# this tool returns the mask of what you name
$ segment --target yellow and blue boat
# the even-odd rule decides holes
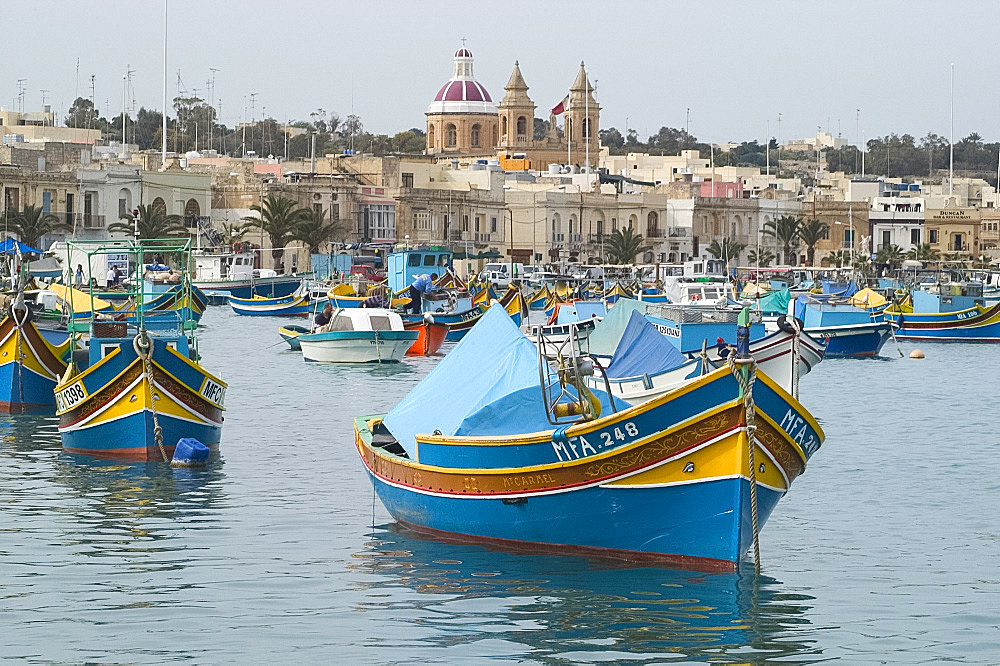
[[[21,413],[36,409],[50,408],[55,404],[53,392],[57,382],[64,372],[74,344],[72,336],[67,336],[62,344],[54,345],[43,336],[32,320],[32,314],[21,299],[17,299],[0,322],[0,413]]]
[[[552,293],[549,288],[548,285],[543,283],[528,299],[529,309],[537,311],[544,310],[548,301],[552,297]]]
[[[291,295],[272,298],[257,296],[246,299],[231,296],[228,301],[232,309],[237,315],[250,316],[284,316],[289,317],[293,316],[304,317],[308,316],[310,309],[308,293],[297,293]]]
[[[193,437],[211,449],[217,449],[221,438],[227,383],[201,366],[192,324],[182,321],[173,332],[163,329],[152,331],[146,327],[146,314],[140,310],[134,322],[99,317],[84,323],[71,320],[69,330],[86,327],[90,334],[89,349],[75,355],[54,389],[58,426],[64,451],[98,457],[142,461],[169,461],[178,440]],[[140,266],[147,241],[119,241],[97,242],[69,241],[70,245],[90,254],[132,252],[138,254]],[[190,240],[178,241],[156,241],[156,252],[190,253]]]
[[[717,369],[659,397],[634,406],[583,387],[572,379],[586,372],[580,358],[560,356],[560,366],[546,375],[544,358],[496,306],[456,348],[388,414],[357,417],[355,421],[356,448],[383,504],[398,523],[423,533],[520,549],[600,556],[634,561],[660,561],[694,569],[733,570],[755,542],[760,529],[824,440],[823,431],[810,413],[768,376],[754,372],[750,361]]]

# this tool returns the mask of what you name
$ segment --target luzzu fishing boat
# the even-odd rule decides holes
[[[470,307],[471,299],[467,296],[452,303],[446,294],[444,298],[436,301],[424,298],[424,314],[402,314],[404,323],[415,323],[423,320],[425,314],[430,313],[436,323],[446,325],[449,329],[445,340],[454,341],[460,340],[482,317],[488,309],[486,303]],[[512,286],[500,297],[499,302],[518,327],[528,316],[527,303],[517,287]],[[449,312],[444,305],[434,305],[438,303],[449,303],[453,306]]]
[[[182,321],[174,331],[147,329],[147,315],[140,310],[134,323],[101,317],[83,322],[70,319],[70,330],[87,330],[90,334],[89,348],[75,354],[54,391],[59,430],[64,450],[69,452],[107,458],[146,461],[168,461],[181,438],[194,438],[211,449],[217,449],[221,438],[226,382],[210,373],[201,365],[191,322]],[[98,242],[68,241],[69,245],[88,254],[135,252],[141,262],[143,254],[153,251],[190,254],[190,241],[153,241],[129,241]],[[136,301],[141,300],[142,294],[134,294]]]
[[[309,295],[302,288],[292,295],[272,298],[257,296],[246,299],[233,297],[229,298],[230,306],[237,315],[250,316],[298,316],[303,317],[308,316],[310,308]]]
[[[808,411],[766,375],[756,372],[746,348],[749,331],[742,332],[740,358],[653,400],[632,406],[584,388],[590,361],[572,354],[550,357],[526,340],[500,308],[493,307],[477,327],[388,414],[358,417],[355,421],[356,448],[383,504],[398,523],[429,534],[529,550],[604,556],[632,561],[663,561],[693,569],[732,570],[757,540],[758,531],[823,441],[823,431]]]
[[[805,331],[815,338],[825,340],[827,357],[877,357],[883,346],[893,337],[893,324],[879,313],[855,306],[849,301],[832,299],[824,295],[802,294],[795,301],[795,316],[804,323]]]
[[[1000,342],[1000,304],[985,306],[982,294],[982,283],[957,285],[954,290],[962,292],[953,294],[948,289],[938,293],[916,290],[911,293],[913,312],[904,312],[895,304],[884,310],[884,314],[899,327],[896,336],[901,339],[982,342]]]
[[[407,356],[431,356],[437,353],[445,340],[449,330],[447,326],[436,322],[431,317],[419,322],[409,322],[404,325],[405,330],[418,332],[418,337],[406,352]]]
[[[18,271],[18,291],[0,323],[0,413],[21,413],[38,408],[49,408],[55,404],[53,392],[57,382],[65,371],[73,346],[73,338],[68,335],[61,345],[53,344],[43,337],[33,320],[33,314],[24,301],[24,288],[27,276],[26,267],[21,266]]]

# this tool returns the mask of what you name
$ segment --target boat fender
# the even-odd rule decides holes
[[[798,331],[787,321],[786,315],[781,315],[777,320],[777,326],[782,331],[790,334],[794,334]],[[800,330],[804,330],[804,323],[801,319],[795,318]]]
[[[178,440],[171,463],[171,467],[188,467],[203,466],[207,464],[210,452],[209,448],[194,438],[182,438]]]
[[[423,316],[423,321],[427,324],[434,324],[435,320],[431,312],[425,312]]]

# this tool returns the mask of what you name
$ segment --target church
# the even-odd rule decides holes
[[[596,165],[599,152],[599,108],[583,62],[564,100],[550,111],[548,132],[540,140],[534,137],[535,104],[528,94],[529,88],[516,61],[500,102],[495,104],[486,88],[474,78],[472,53],[464,46],[454,53],[452,76],[439,90],[427,109],[426,154],[442,157],[479,158],[524,156],[532,169],[543,169],[551,163],[584,165],[589,147],[590,165]],[[557,126],[557,115],[564,115],[562,131]]]

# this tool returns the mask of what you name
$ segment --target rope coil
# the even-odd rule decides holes
[[[750,497],[755,571],[759,576],[760,566],[759,530],[757,487],[755,453],[755,405],[753,395],[753,389],[756,379],[756,364],[751,357],[748,362],[739,363],[735,358],[736,353],[730,353],[727,360],[729,368],[740,386],[744,402],[749,465]],[[748,366],[748,370],[744,376],[743,366]]]
[[[139,357],[143,362],[143,370],[149,393],[149,402],[154,424],[153,432],[155,441],[164,462],[168,462],[163,443],[162,428],[159,423],[155,402],[157,398],[153,390],[153,366],[150,353],[152,344],[150,339],[145,330],[140,330],[133,340],[133,347]]]

